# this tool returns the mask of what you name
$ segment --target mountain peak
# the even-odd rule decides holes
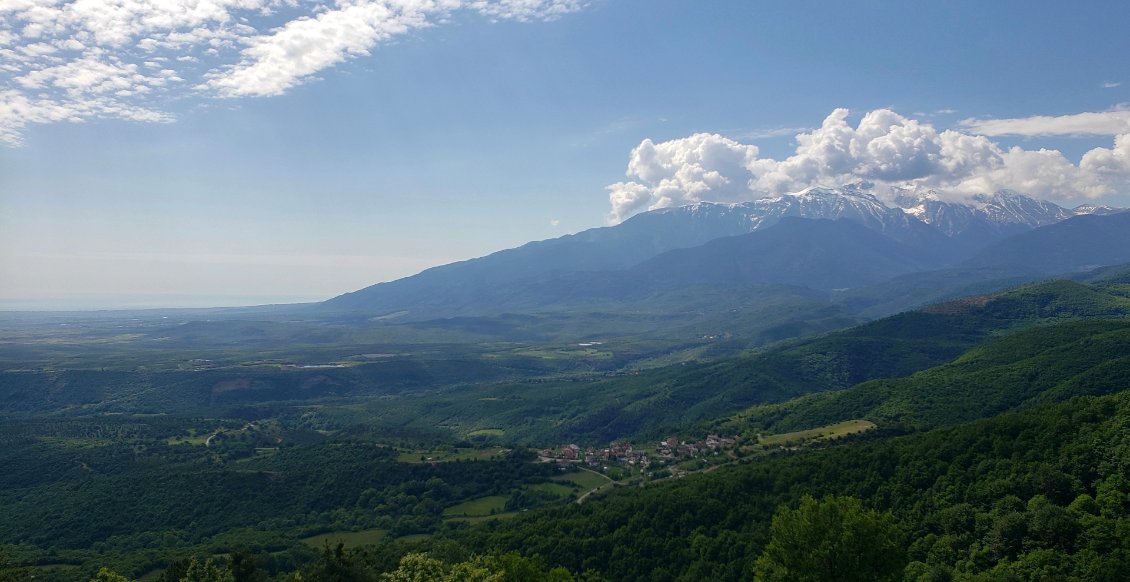
[[[1086,204],[1077,206],[1069,211],[1074,215],[1106,215],[1119,213],[1124,211],[1127,209],[1114,207],[1103,205],[1099,205]]]
[[[946,202],[935,190],[918,190],[907,188],[901,188],[897,189],[893,202],[907,214],[936,227],[949,236],[960,236],[970,231],[986,228],[1012,230],[1018,228],[1035,228],[1058,222],[1072,216],[1072,212],[1050,202],[1039,200],[1012,190],[1000,190],[991,194],[978,194],[971,197],[968,202]]]
[[[811,186],[797,192],[786,194],[790,196],[801,198],[808,197],[824,198],[847,197],[862,198],[878,202],[878,198],[874,195],[874,184],[864,181],[860,181],[837,187],[819,186]]]
[[[1020,224],[1032,228],[1036,228],[1061,221],[1072,216],[1071,212],[1053,203],[1035,199],[1023,194],[1010,190],[1000,190],[991,195],[977,195],[972,198],[979,203],[978,209],[996,223],[1005,224]]]

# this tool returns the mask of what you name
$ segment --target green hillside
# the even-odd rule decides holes
[[[878,320],[847,330],[769,348],[748,356],[699,365],[663,368],[607,383],[590,390],[594,403],[613,394],[620,405],[610,404],[597,412],[572,421],[571,435],[593,434],[614,438],[622,434],[643,433],[653,437],[675,425],[718,418],[757,403],[782,402],[805,394],[838,391],[869,380],[898,378],[946,363],[983,341],[1014,330],[1060,322],[1130,315],[1130,299],[1108,288],[1065,281],[1050,281],[995,294],[950,302]],[[828,402],[827,409],[806,420],[813,427],[862,416],[868,410],[860,406],[842,407],[833,403],[885,389],[886,384],[880,383],[812,402]],[[798,420],[781,428],[808,428]],[[1091,331],[1084,326],[1075,333],[1083,338]],[[878,396],[860,396],[865,402]],[[1042,336],[1038,330],[1031,337]]]
[[[919,429],[991,416],[1030,401],[1045,402],[1086,394],[1103,394],[1123,389],[1122,379],[1130,373],[1126,357],[1130,352],[1130,321],[1124,318],[1130,311],[1130,300],[1106,289],[1063,281],[1056,281],[1016,289],[989,297],[975,298],[929,307],[927,312],[951,315],[985,331],[989,340],[945,364],[919,372],[908,378],[877,378],[841,391],[813,395],[788,402],[757,407],[739,415],[724,427],[750,427],[778,431],[798,430],[861,417],[891,429]]]
[[[492,528],[463,531],[453,537],[473,549],[514,549],[575,570],[596,569],[614,580],[749,579],[756,559],[768,542],[770,519],[781,504],[795,506],[802,496],[847,495],[863,500],[866,505],[892,513],[905,540],[907,580],[975,579],[980,580],[1118,580],[1130,566],[1130,538],[1125,528],[1130,521],[1130,439],[1125,428],[1130,419],[1130,395],[1122,393],[1104,397],[1086,397],[911,436],[873,440],[821,450],[761,458],[745,465],[638,490],[616,492],[600,502],[533,513]]]

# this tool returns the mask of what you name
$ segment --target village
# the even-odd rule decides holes
[[[708,464],[706,460],[725,453],[725,459],[730,459],[738,437],[728,437],[711,434],[704,439],[695,441],[682,440],[676,436],[671,436],[653,445],[636,446],[629,442],[614,441],[607,447],[582,447],[575,444],[564,444],[554,448],[546,448],[538,451],[539,462],[579,466],[607,474],[638,474],[645,477],[658,479],[670,476],[679,477]]]

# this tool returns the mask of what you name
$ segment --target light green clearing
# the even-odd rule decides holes
[[[864,420],[851,420],[812,429],[774,435],[760,435],[758,441],[760,445],[770,446],[775,445],[788,445],[808,441],[815,441],[828,440],[868,431],[877,428],[874,423]]]
[[[515,511],[513,512],[498,513],[493,515],[469,516],[462,516],[445,518],[446,522],[479,523],[497,519],[506,519],[511,518],[519,514],[520,512]]]
[[[609,479],[601,475],[587,471],[579,471],[553,477],[553,481],[565,481],[577,484],[584,489],[591,489],[599,487],[609,483]]]
[[[492,428],[486,429],[480,429],[469,432],[466,436],[470,437],[483,436],[500,437],[504,435],[504,431],[502,429]]]
[[[504,509],[509,497],[495,495],[474,499],[446,508],[443,513],[445,517],[466,516],[490,516],[492,511],[496,513],[500,512]]]
[[[541,483],[530,486],[529,489],[539,491],[547,492],[555,495],[559,497],[565,497],[576,492],[577,488],[574,486],[559,482],[552,482],[550,483]]]
[[[180,444],[186,444],[202,446],[205,445],[207,440],[212,433],[210,432],[198,434],[192,429],[187,435],[178,435],[170,437],[166,439],[167,444],[173,445]]]
[[[371,530],[331,532],[301,539],[301,543],[317,548],[321,548],[327,544],[334,548],[340,542],[347,548],[376,544],[385,538],[387,532],[382,529],[369,529]]]
[[[431,537],[431,534],[410,534],[396,538],[396,541],[401,542],[412,542],[425,540]]]
[[[40,436],[35,438],[40,442],[55,446],[70,448],[86,448],[106,446],[114,443],[110,438],[97,438],[93,437],[89,438],[69,437]]]
[[[450,450],[416,450],[402,451],[398,456],[398,461],[404,463],[445,462],[460,460],[486,460],[498,455],[504,454],[505,450],[495,448],[481,449],[471,449],[465,448]]]
[[[530,349],[515,350],[512,355],[529,357],[541,359],[553,360],[587,358],[608,359],[613,357],[613,353],[606,350],[562,348],[558,349],[550,348],[528,348]]]

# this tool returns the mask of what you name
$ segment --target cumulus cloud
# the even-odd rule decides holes
[[[552,20],[584,8],[583,0],[219,0],[0,0],[0,109],[0,143],[19,145],[29,125],[64,121],[79,122],[97,118],[119,118],[143,121],[169,121],[173,117],[164,110],[170,101],[188,94],[201,98],[229,98],[278,95],[345,60],[367,55],[377,46],[410,32],[446,22],[456,11],[477,14],[490,21],[512,20],[521,22]]]
[[[696,200],[735,201],[748,197],[749,165],[757,159],[758,146],[741,144],[716,134],[703,133],[658,144],[646,139],[632,151],[627,174],[637,177],[641,182],[624,182],[608,186],[613,207],[613,219],[618,221],[640,210],[675,205]]]
[[[1063,202],[1091,200],[1130,190],[1130,112],[1121,110],[1048,118],[963,122],[961,129],[941,129],[883,108],[868,112],[853,124],[847,109],[837,109],[827,116],[819,128],[796,134],[796,151],[785,159],[759,158],[756,145],[744,144],[716,134],[700,134],[659,143],[646,139],[630,153],[626,180],[608,186],[612,222],[618,222],[640,211],[704,201],[723,202],[748,201],[802,190],[811,186],[837,186],[862,180],[882,185],[933,190],[943,196],[955,199],[1006,189],[1018,190],[1036,197]],[[1093,148],[1076,165],[1055,149],[1003,148],[989,137],[1026,131],[1036,135],[1115,135],[1114,148]]]

